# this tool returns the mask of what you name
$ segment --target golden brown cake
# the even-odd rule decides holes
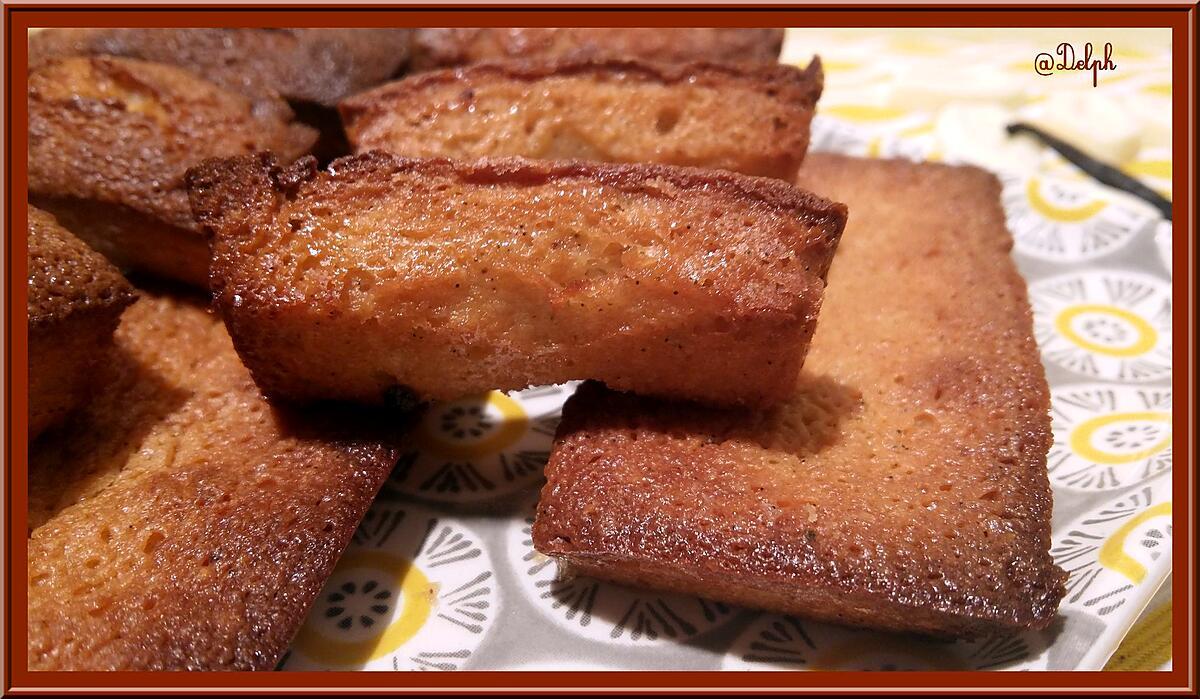
[[[79,55],[109,55],[127,57],[179,66],[226,89],[257,99],[281,96],[290,102],[298,120],[316,129],[321,134],[310,150],[324,162],[350,152],[335,106],[340,99],[394,77],[408,60],[412,29],[343,28],[47,28],[29,38],[31,67],[54,58]]]
[[[1048,390],[1034,339],[1025,286],[1008,253],[1012,244],[999,198],[1001,186],[993,176],[979,169],[811,154],[801,171],[799,185],[846,202],[852,214],[829,276],[827,296],[799,386],[783,406],[759,413],[725,412],[651,400],[586,384],[566,405],[533,528],[534,547],[586,575],[854,626],[945,636],[970,636],[1005,630],[1045,627],[1054,618],[1067,575],[1049,557],[1051,494],[1045,469],[1050,430]]]
[[[411,29],[320,28],[50,28],[34,34],[29,38],[30,65],[35,67],[53,59],[69,56],[104,55],[125,57],[179,66],[227,89],[254,98],[277,95],[292,101],[314,103],[332,107],[344,96],[358,92],[393,77],[408,59]]]
[[[36,437],[48,427],[59,422],[88,398],[95,385],[95,367],[106,357],[122,311],[136,298],[133,289],[109,261],[57,224],[53,216],[30,206],[28,232],[28,263],[29,397],[30,437]]]
[[[790,394],[819,310],[825,273],[845,220],[845,208],[776,180],[688,168],[501,159],[466,162],[441,159],[409,159],[378,151],[336,161],[323,173],[309,162],[282,169],[265,156],[210,161],[188,173],[194,211],[213,234],[213,294],[243,359],[266,392],[296,400],[340,399],[379,404],[403,395],[436,400],[591,377],[625,389],[724,404],[763,405]]]
[[[55,215],[60,223],[119,265],[195,284],[203,284],[207,275],[207,245],[192,217],[182,179],[187,168],[206,158],[273,150],[288,161],[306,152],[316,136],[312,130],[294,122],[289,108],[280,98],[251,99],[226,91],[176,67],[127,59],[96,57],[79,57],[47,61],[29,74],[29,188],[33,203]]]
[[[381,148],[404,156],[470,158],[507,155],[546,159],[657,163],[726,169],[746,174],[793,179],[808,147],[810,122],[822,88],[822,73],[817,59],[805,70],[783,65],[742,66],[704,63],[660,64],[628,59],[586,60],[501,61],[417,74],[347,99],[339,107],[352,146],[359,152]]]
[[[411,70],[427,70],[433,68],[464,65],[494,59],[521,58],[637,58],[667,62],[705,61],[775,63],[778,59],[784,37],[784,30],[777,28],[645,28],[621,27],[524,28],[437,28],[417,29],[413,38]]]
[[[126,312],[117,333],[113,359],[102,366],[107,388],[54,438],[36,443],[30,453],[29,622],[28,664],[31,670],[269,669],[276,665],[397,456],[388,415],[360,415],[341,407],[301,413],[274,408],[263,399],[235,353],[221,321],[207,312],[203,302],[146,293]]]

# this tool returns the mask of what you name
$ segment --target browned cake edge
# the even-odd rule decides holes
[[[136,300],[137,294],[117,269],[102,255],[90,247],[60,224],[53,215],[33,206],[29,206],[29,256],[34,255],[36,245],[34,235],[53,237],[73,252],[81,272],[94,275],[93,285],[105,287],[93,297],[89,297],[85,303],[67,303],[42,293],[48,280],[39,279],[46,270],[34,269],[32,265],[29,270],[31,287],[28,299],[28,322],[31,329],[49,326],[63,321],[77,313],[90,312],[118,313]],[[59,275],[77,271],[60,269],[51,274]]]
[[[472,61],[469,47],[481,39],[480,35],[468,32],[503,32],[506,28],[489,28],[475,29],[453,28],[419,28],[413,34],[409,70],[415,72],[443,67],[468,64]],[[785,28],[729,28],[734,32],[738,32],[742,39],[753,37],[761,38],[759,42],[725,41],[722,45],[722,50],[704,52],[723,60],[730,46],[738,46],[747,52],[741,59],[749,61],[774,62],[778,60],[786,35]],[[577,41],[572,53],[586,55],[613,53],[604,47],[603,42],[590,42],[582,40]],[[539,55],[536,49],[525,55]],[[499,42],[505,42],[506,37],[500,35]],[[484,33],[482,37],[485,43],[489,37]],[[691,43],[695,38],[685,37]],[[669,33],[671,28],[661,28]],[[553,37],[541,37],[552,41]]]
[[[585,382],[564,405],[531,533],[535,550],[564,561],[573,572],[624,584],[672,592],[681,592],[755,608],[851,626],[950,638],[971,638],[998,631],[1046,627],[1053,619],[1064,591],[1065,574],[1051,562],[1040,541],[1027,541],[1032,558],[1047,564],[1028,563],[1033,578],[1022,600],[977,600],[974,607],[945,604],[938,607],[923,599],[906,598],[903,589],[869,590],[808,570],[796,574],[786,551],[757,542],[714,542],[701,531],[682,531],[669,519],[648,530],[636,512],[593,511],[594,503],[583,502],[566,487],[577,473],[596,468],[593,457],[603,451],[603,432],[639,430],[668,435],[691,429],[719,434],[729,421],[722,411],[613,391],[596,382]],[[653,554],[667,541],[694,556],[685,566]],[[1014,468],[1045,473],[1045,448],[1039,461],[1016,464]],[[597,518],[625,533],[621,536],[606,536]],[[752,556],[756,573],[747,572],[747,556]],[[1049,521],[1047,517],[1042,538],[1049,540]],[[633,458],[610,452],[609,459]],[[1042,441],[1049,447],[1048,427]],[[688,458],[681,453],[667,458]]]
[[[726,64],[700,61],[678,64],[632,59],[563,59],[535,60],[527,59],[497,60],[415,74],[347,98],[339,104],[338,109],[348,128],[353,129],[354,123],[370,113],[386,110],[390,103],[417,97],[423,91],[465,80],[504,79],[531,83],[554,77],[595,77],[620,74],[632,74],[645,81],[669,85],[694,80],[706,85],[722,86],[734,83],[754,84],[764,91],[778,90],[782,99],[814,107],[823,91],[823,73],[819,57],[814,57],[804,70],[785,64]]]
[[[837,240],[848,216],[846,207],[773,178],[751,177],[726,171],[650,164],[611,164],[576,161],[542,161],[511,157],[463,161],[444,158],[411,158],[376,150],[335,160],[327,168],[327,177],[347,180],[378,173],[408,173],[455,178],[465,183],[484,186],[494,184],[538,185],[565,179],[585,179],[627,190],[664,183],[682,190],[714,190],[732,197],[755,200],[772,208],[796,213],[804,221],[822,230],[833,244]],[[282,167],[271,154],[262,153],[252,156],[208,160],[189,170],[186,178],[195,217],[211,236],[224,216],[263,204],[263,196],[293,194],[301,184],[321,177],[314,158],[302,158],[289,167]],[[813,271],[823,278],[828,268]]]

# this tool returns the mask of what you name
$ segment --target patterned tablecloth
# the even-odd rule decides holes
[[[465,400],[432,407],[281,666],[285,669],[1103,669],[1150,669],[1169,664],[1170,596],[1156,593],[1171,571],[1171,226],[1141,201],[1095,184],[1057,155],[1029,140],[1005,136],[1003,125],[1018,119],[1038,124],[1115,163],[1170,197],[1170,36],[1166,31],[1090,30],[798,30],[790,31],[783,60],[803,64],[816,52],[824,61],[827,87],[815,120],[813,148],[863,155],[977,163],[1001,176],[1017,264],[1028,280],[1038,338],[1052,390],[1054,443],[1048,465],[1055,496],[1052,554],[1071,575],[1059,619],[1049,630],[948,644],[856,631],[689,598],[624,588],[583,578],[558,579],[555,564],[531,549],[529,525],[560,407],[573,387],[550,387]],[[1100,56],[1109,41],[1116,68],[1099,72],[1064,72],[1043,76],[1034,71],[1036,57],[1070,41],[1079,53],[1090,40]],[[1128,644],[1114,652],[1141,616]]]

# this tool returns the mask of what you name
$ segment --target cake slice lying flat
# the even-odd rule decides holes
[[[673,65],[616,59],[532,62],[506,61],[418,74],[347,99],[339,106],[351,144],[359,151],[382,149],[406,156],[471,158],[508,155],[545,159],[657,163],[725,169],[755,175],[793,179],[807,149],[811,118],[822,88],[822,72],[816,60],[805,70],[783,65],[741,66],[699,63]]]
[[[193,209],[213,234],[212,289],[239,352],[264,391],[301,401],[333,398],[380,404],[410,393],[422,399],[449,399],[485,391],[590,378],[646,394],[680,396],[718,404],[768,404],[790,394],[817,318],[826,272],[846,217],[844,207],[798,190],[782,181],[686,168],[497,159],[469,163],[439,159],[407,159],[377,151],[336,161],[322,173],[309,160],[283,170],[267,156],[211,161],[189,173]]]
[[[865,160],[813,154],[802,169],[799,184],[848,203],[852,214],[829,277],[827,297],[801,380],[787,404],[764,413],[724,412],[645,399],[587,384],[567,403],[532,531],[535,548],[593,576],[850,625],[942,636],[970,636],[997,630],[1047,626],[1055,614],[1066,576],[1049,557],[1051,495],[1045,470],[1050,431],[1048,390],[1034,341],[1024,283],[1014,267],[996,178],[975,168]]]
[[[35,437],[48,427],[60,421],[88,398],[95,385],[95,367],[105,359],[121,314],[136,297],[134,290],[109,261],[59,225],[50,214],[30,206],[28,232],[28,295],[30,436]]]
[[[101,367],[106,388],[51,439],[36,443],[30,453],[29,502],[28,664],[32,670],[270,669],[281,656],[396,458],[394,432],[402,426],[384,424],[387,418],[336,411],[295,412],[276,409],[265,401],[240,363],[222,324],[199,303],[146,293],[127,310],[117,331],[113,358]]]
[[[439,67],[465,65],[487,60],[517,58],[637,58],[665,62],[710,61],[776,63],[786,34],[782,28],[746,28],[572,27],[562,28],[540,27],[514,28],[487,27],[483,28],[429,28],[415,30],[410,70],[426,70]]]

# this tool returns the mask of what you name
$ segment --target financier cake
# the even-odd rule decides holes
[[[504,28],[433,28],[419,29],[414,33],[410,68],[415,71],[505,58],[637,58],[666,62],[708,61],[773,63],[778,61],[785,33],[781,28],[638,28],[631,27]]]
[[[180,66],[222,87],[253,98],[277,95],[291,101],[333,106],[342,98],[395,76],[408,59],[411,29],[319,28],[49,28],[32,35],[29,40],[30,65],[35,67],[59,57],[100,55],[117,56]]]
[[[289,161],[308,151],[316,136],[314,130],[294,122],[289,107],[277,97],[254,100],[225,90],[177,67],[134,60],[105,57],[75,57],[47,61],[29,74],[29,185],[32,202],[56,216],[61,224],[121,266],[195,284],[203,284],[207,276],[208,247],[191,214],[183,179],[187,168],[208,157],[230,156],[270,149]]]
[[[176,65],[224,88],[256,100],[281,96],[289,101],[299,120],[319,130],[320,137],[311,150],[325,161],[350,151],[335,108],[338,100],[394,77],[408,60],[412,29],[354,28],[50,28],[34,34],[29,39],[31,67],[52,59],[80,55],[111,55]]]
[[[30,453],[29,490],[28,662],[30,670],[245,670],[274,668],[398,455],[386,415],[360,415],[345,409],[296,413],[266,403],[235,353],[222,323],[196,301],[143,292],[143,298],[127,310],[117,331],[115,353],[101,368],[106,387],[55,439],[38,441]]]
[[[1049,625],[1064,593],[1065,574],[1049,557],[1051,494],[1045,468],[1050,438],[1049,393],[1035,344],[1025,286],[1008,253],[1012,244],[999,199],[1001,186],[993,176],[975,168],[869,160],[813,154],[802,168],[798,184],[846,202],[852,215],[829,275],[827,298],[799,385],[785,405],[761,413],[725,412],[646,399],[587,384],[567,403],[532,530],[535,548],[583,574],[843,624],[940,636],[968,636]]]
[[[310,159],[285,169],[266,156],[210,161],[188,173],[193,209],[213,235],[212,291],[244,361],[267,393],[300,401],[338,399],[377,404],[402,397],[437,400],[581,378],[602,379],[614,387],[721,404],[766,405],[790,394],[817,318],[826,272],[845,221],[845,208],[772,179],[688,168],[501,159],[466,162],[441,159],[411,159],[375,151],[335,161],[321,173]]]
[[[358,151],[381,149],[408,156],[471,158],[508,155],[542,159],[640,162],[716,168],[792,180],[808,148],[810,122],[822,88],[822,72],[816,59],[804,70],[785,65],[744,65],[701,63],[665,64],[627,59],[539,61],[501,61],[417,74],[344,100],[339,107],[351,145]]]
[[[122,312],[136,298],[133,289],[109,261],[57,224],[53,216],[30,206],[28,230],[28,329],[30,437],[34,437],[61,420],[88,398],[95,385],[95,366],[104,360]]]

